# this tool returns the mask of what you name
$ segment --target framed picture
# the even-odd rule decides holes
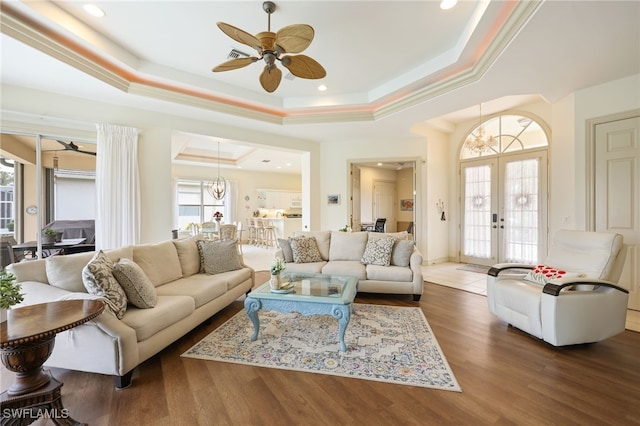
[[[400,210],[403,211],[413,211],[413,207],[414,201],[413,199],[401,199],[400,202]]]
[[[339,205],[340,203],[340,195],[338,194],[329,194],[327,197],[327,201],[328,205]]]

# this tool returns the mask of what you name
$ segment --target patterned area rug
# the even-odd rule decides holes
[[[241,311],[182,355],[186,357],[340,376],[462,392],[420,308],[355,304],[355,313],[351,318],[345,334],[346,352],[339,352],[337,320],[327,315],[304,316],[296,313],[284,314],[273,311],[259,311],[260,332],[255,343],[249,340],[254,328],[245,312]]]

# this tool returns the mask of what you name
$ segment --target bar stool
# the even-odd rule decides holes
[[[257,240],[257,229],[254,222],[254,219],[251,219],[247,218],[249,235],[248,236],[248,244],[255,244]]]
[[[275,227],[271,220],[263,220],[263,243],[265,247],[276,246],[276,238]]]
[[[256,231],[256,236],[255,245],[260,246],[264,245],[264,223],[262,219],[258,218],[254,218],[253,221]]]

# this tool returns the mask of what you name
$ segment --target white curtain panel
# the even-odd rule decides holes
[[[97,197],[96,204],[96,249],[105,249],[116,248],[128,245],[138,244],[140,239],[140,190],[137,152],[138,142],[138,129],[108,124],[97,124],[97,135],[96,186]]]

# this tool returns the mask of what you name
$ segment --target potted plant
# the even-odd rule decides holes
[[[286,263],[284,259],[280,258],[276,258],[270,269],[271,276],[270,285],[271,289],[275,289],[276,290],[280,288],[280,273],[286,268]]]
[[[220,222],[221,221],[223,217],[223,213],[218,211],[216,211],[213,216],[214,220],[218,222]]]
[[[42,243],[45,244],[52,244],[55,242],[56,236],[56,231],[50,228],[46,228],[43,232],[42,239]]]
[[[20,293],[22,285],[15,283],[16,278],[13,274],[9,273],[2,269],[0,272],[0,322],[6,321],[6,311],[14,305],[23,301],[23,294]]]
[[[15,227],[15,223],[14,220],[10,220],[7,224],[7,229],[9,232],[13,232]]]

